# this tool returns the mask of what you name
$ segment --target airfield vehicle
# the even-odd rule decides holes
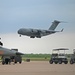
[[[74,64],[75,62],[75,48],[73,51],[73,54],[71,55],[70,64]]]
[[[69,49],[62,48],[58,48],[60,49],[53,49],[53,53],[52,52],[51,58],[49,62],[51,64],[55,63],[56,65],[57,63],[62,64],[62,63],[67,64],[68,62],[68,60],[65,54],[65,52],[65,51],[64,52],[64,53],[59,53],[60,50],[68,50]],[[56,52],[55,54],[54,52],[55,50]]]
[[[17,63],[18,61],[21,65],[22,61],[22,58],[20,54],[19,54],[15,56],[11,56],[11,62]],[[18,49],[10,49],[15,51],[18,52]]]
[[[15,56],[11,56],[11,62],[17,63],[18,61],[21,65],[22,62],[22,58],[21,55],[17,55]]]

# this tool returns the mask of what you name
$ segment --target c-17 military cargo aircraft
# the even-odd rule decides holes
[[[62,23],[60,21],[54,20],[54,22],[52,22],[52,24],[48,30],[36,29],[30,29],[22,28],[18,30],[18,34],[20,34],[20,38],[22,34],[23,35],[30,36],[30,38],[36,38],[34,37],[41,38],[42,36],[46,36],[57,32],[62,32],[63,30],[63,29],[60,31],[55,31],[55,30],[59,23]]]

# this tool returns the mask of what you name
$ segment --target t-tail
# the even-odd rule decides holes
[[[54,20],[54,22],[52,22],[52,24],[49,29],[50,30],[55,30],[58,25],[60,22],[61,21]]]

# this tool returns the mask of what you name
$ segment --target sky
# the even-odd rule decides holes
[[[2,39],[0,40],[4,43],[4,47],[12,49],[10,48],[18,48],[19,51],[25,53],[46,53],[50,54],[52,53],[52,49],[63,47],[64,48],[69,48],[69,51],[66,51],[66,53],[73,53],[73,49],[75,48],[75,0],[0,0],[0,36]],[[21,39],[17,33],[18,29],[23,28],[27,28],[44,29],[48,29],[54,20],[64,21],[61,23],[60,23],[56,29],[56,30],[60,30],[59,31],[63,28],[64,28],[64,31],[63,32],[50,35],[43,37],[39,39],[37,38],[33,39],[26,36],[22,36]]]

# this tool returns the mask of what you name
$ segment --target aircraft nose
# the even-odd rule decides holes
[[[19,34],[20,34],[21,30],[20,29],[16,32]]]
[[[24,54],[20,52],[16,52],[16,55],[24,55]]]

